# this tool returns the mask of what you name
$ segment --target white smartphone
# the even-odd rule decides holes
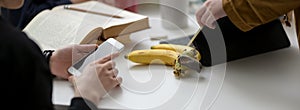
[[[113,38],[109,38],[104,42],[100,44],[96,50],[92,52],[85,56],[75,63],[70,67],[68,68],[68,72],[73,75],[77,76],[81,74],[85,66],[93,61],[97,60],[113,53],[120,52],[123,50],[124,46],[123,44]]]

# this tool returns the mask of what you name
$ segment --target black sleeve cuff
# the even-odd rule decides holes
[[[69,110],[98,110],[98,109],[95,104],[94,104],[90,101],[86,99],[84,99],[81,97],[76,97],[71,100],[71,104],[68,109]]]
[[[44,57],[45,56],[47,64],[49,65],[50,61],[50,59],[52,55],[52,53],[55,51],[53,50],[47,50],[43,51],[43,53]],[[55,75],[51,74],[51,77],[53,78],[57,77]],[[49,67],[50,67],[51,66],[49,66]]]
[[[51,57],[53,52],[55,51],[53,50],[46,50],[44,51],[43,52],[43,53],[45,57],[48,64],[49,64],[50,58]]]

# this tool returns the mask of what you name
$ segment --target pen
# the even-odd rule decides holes
[[[190,46],[193,42],[202,29],[202,28],[201,26],[191,39],[187,45],[188,46]]]
[[[68,5],[66,5],[65,4],[64,9],[67,9],[77,11],[89,13],[94,14],[105,16],[109,17],[118,18],[123,18],[123,17],[115,15],[114,15],[103,13],[92,11],[87,10],[83,9],[75,8]]]

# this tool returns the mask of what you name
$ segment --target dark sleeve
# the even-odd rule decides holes
[[[1,78],[4,79],[0,81],[2,85],[1,89],[4,95],[6,96],[1,99],[5,100],[2,104],[3,106],[12,107],[15,109],[26,110],[53,110],[52,95],[52,82],[51,73],[48,65],[38,45],[28,38],[26,34],[21,32],[20,30],[17,30],[11,26],[7,25],[7,22],[0,18],[0,34],[1,32],[0,41],[0,52],[1,50],[0,58],[0,62]],[[9,106],[13,103],[17,103],[17,106]]]
[[[248,31],[262,24],[264,24],[270,22],[287,13],[294,9],[299,8],[300,4],[300,0],[223,0],[223,8],[227,15],[234,25],[238,27],[240,30],[244,31]]]
[[[71,4],[71,1],[69,0],[24,0],[24,5],[19,9],[14,10],[10,9],[1,9],[2,13],[2,16],[7,20],[13,25],[21,30],[25,28],[28,23],[40,12],[46,9],[51,9],[56,6],[66,4]]]
[[[38,2],[33,2],[29,5],[28,9],[32,11],[31,12],[34,14],[38,14],[37,13],[42,11],[43,10],[47,9],[51,9],[56,6],[66,4],[71,4],[70,0],[42,0],[45,2],[36,3]]]
[[[82,98],[80,97],[76,97],[72,99],[71,102],[70,106],[69,106],[68,110],[98,110],[95,104],[94,104],[90,101]]]

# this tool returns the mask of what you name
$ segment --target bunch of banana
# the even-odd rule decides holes
[[[199,52],[194,48],[188,46],[171,44],[159,44],[151,46],[151,49],[140,50],[136,50],[131,52],[124,57],[128,59],[131,61],[136,63],[147,64],[163,64],[173,66],[174,70],[173,72],[176,77],[179,77],[184,75],[186,70],[188,70],[187,68],[181,65],[178,61],[178,57],[181,55],[187,55],[198,60],[198,62],[201,58],[201,56]]]

